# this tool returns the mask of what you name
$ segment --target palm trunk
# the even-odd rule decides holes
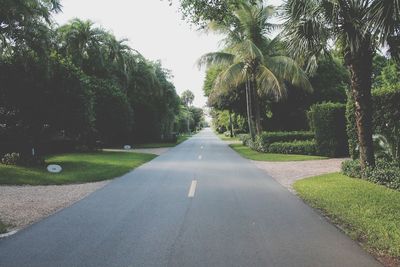
[[[355,114],[358,138],[359,143],[360,161],[362,169],[364,169],[368,166],[375,167],[375,162],[372,137],[373,133],[372,120],[372,110],[371,87],[372,83],[371,79],[372,75],[372,62],[373,54],[370,46],[370,42],[364,42],[364,43],[359,52],[350,56],[348,63],[351,71],[351,90],[355,103]]]
[[[251,91],[250,82],[248,79],[246,82],[246,95],[247,113],[248,121],[249,133],[253,142],[255,139],[255,137],[253,125],[253,119],[252,108],[253,110],[252,103],[252,96]]]
[[[229,118],[230,132],[230,136],[232,139],[234,134],[233,131],[233,125],[232,114],[230,110],[229,112]]]
[[[256,83],[253,77],[252,82],[252,84],[251,82],[253,96],[254,106],[254,113],[256,130],[256,134],[259,135],[262,133],[261,114],[260,107],[260,103],[257,92]]]

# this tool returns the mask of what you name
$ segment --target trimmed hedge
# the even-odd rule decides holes
[[[255,149],[258,151],[263,152],[267,152],[269,150],[269,146],[274,143],[279,142],[287,142],[300,141],[313,140],[315,135],[311,132],[301,131],[293,131],[291,132],[264,132],[256,137],[255,142]]]
[[[400,169],[399,165],[393,162],[389,162],[385,160],[377,159],[375,168],[368,167],[362,172],[359,160],[349,160],[342,163],[342,173],[350,177],[357,178],[362,178],[371,182],[386,186],[386,187],[397,190],[400,190]]]
[[[381,134],[385,136],[388,141],[392,144],[396,154],[399,156],[400,146],[400,88],[388,87],[383,87],[372,91],[373,115],[373,130],[375,134]],[[349,95],[346,109],[347,125],[347,132],[349,139],[349,148],[350,154],[353,159],[360,158],[357,149],[358,139],[355,118],[354,100]]]
[[[292,154],[311,155],[315,155],[316,153],[316,143],[313,139],[312,141],[307,140],[305,141],[281,142],[276,142],[271,144],[268,148],[268,152],[271,153]]]
[[[316,153],[322,156],[333,157],[348,156],[348,146],[346,128],[346,122],[345,113],[346,107],[344,104],[327,102],[327,103],[316,104],[311,107],[308,115],[311,129],[315,132],[316,148]]]

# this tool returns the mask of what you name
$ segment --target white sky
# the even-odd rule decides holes
[[[82,19],[89,19],[106,29],[114,33],[118,39],[127,38],[131,47],[137,50],[149,60],[161,60],[164,67],[171,70],[174,76],[173,82],[176,87],[178,94],[188,89],[194,92],[195,96],[194,105],[200,107],[205,105],[207,99],[203,96],[202,87],[204,76],[204,71],[199,71],[195,63],[200,56],[206,53],[218,50],[220,37],[210,34],[200,33],[183,21],[175,5],[170,7],[167,0],[85,0],[62,0],[63,12],[54,16],[55,20],[61,25],[76,17]],[[269,0],[268,4],[278,4],[282,0]]]

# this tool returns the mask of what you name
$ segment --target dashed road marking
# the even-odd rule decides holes
[[[193,198],[195,194],[197,184],[197,180],[192,180],[188,195],[189,198]]]

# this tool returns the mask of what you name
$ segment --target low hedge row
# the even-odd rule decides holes
[[[255,149],[258,151],[262,152],[266,152],[270,149],[269,148],[270,145],[278,142],[282,143],[283,142],[306,141],[306,140],[310,141],[310,140],[314,139],[314,135],[312,132],[300,131],[293,131],[291,132],[264,132],[256,137],[255,142]]]
[[[299,132],[266,132],[262,134],[257,136],[254,142],[251,139],[250,135],[246,134],[238,135],[240,141],[245,145],[257,151],[267,153],[295,154],[310,155],[316,155],[316,145],[315,141],[311,132]]]
[[[277,142],[273,143],[269,146],[268,151],[270,153],[292,154],[311,155],[315,155],[316,153],[316,144],[315,140],[307,140],[305,141],[281,142]]]
[[[342,163],[342,173],[348,176],[355,178],[362,178],[371,182],[377,183],[396,190],[400,190],[400,167],[398,164],[381,159],[377,159],[375,168],[368,167],[362,173],[359,160],[348,160]]]

